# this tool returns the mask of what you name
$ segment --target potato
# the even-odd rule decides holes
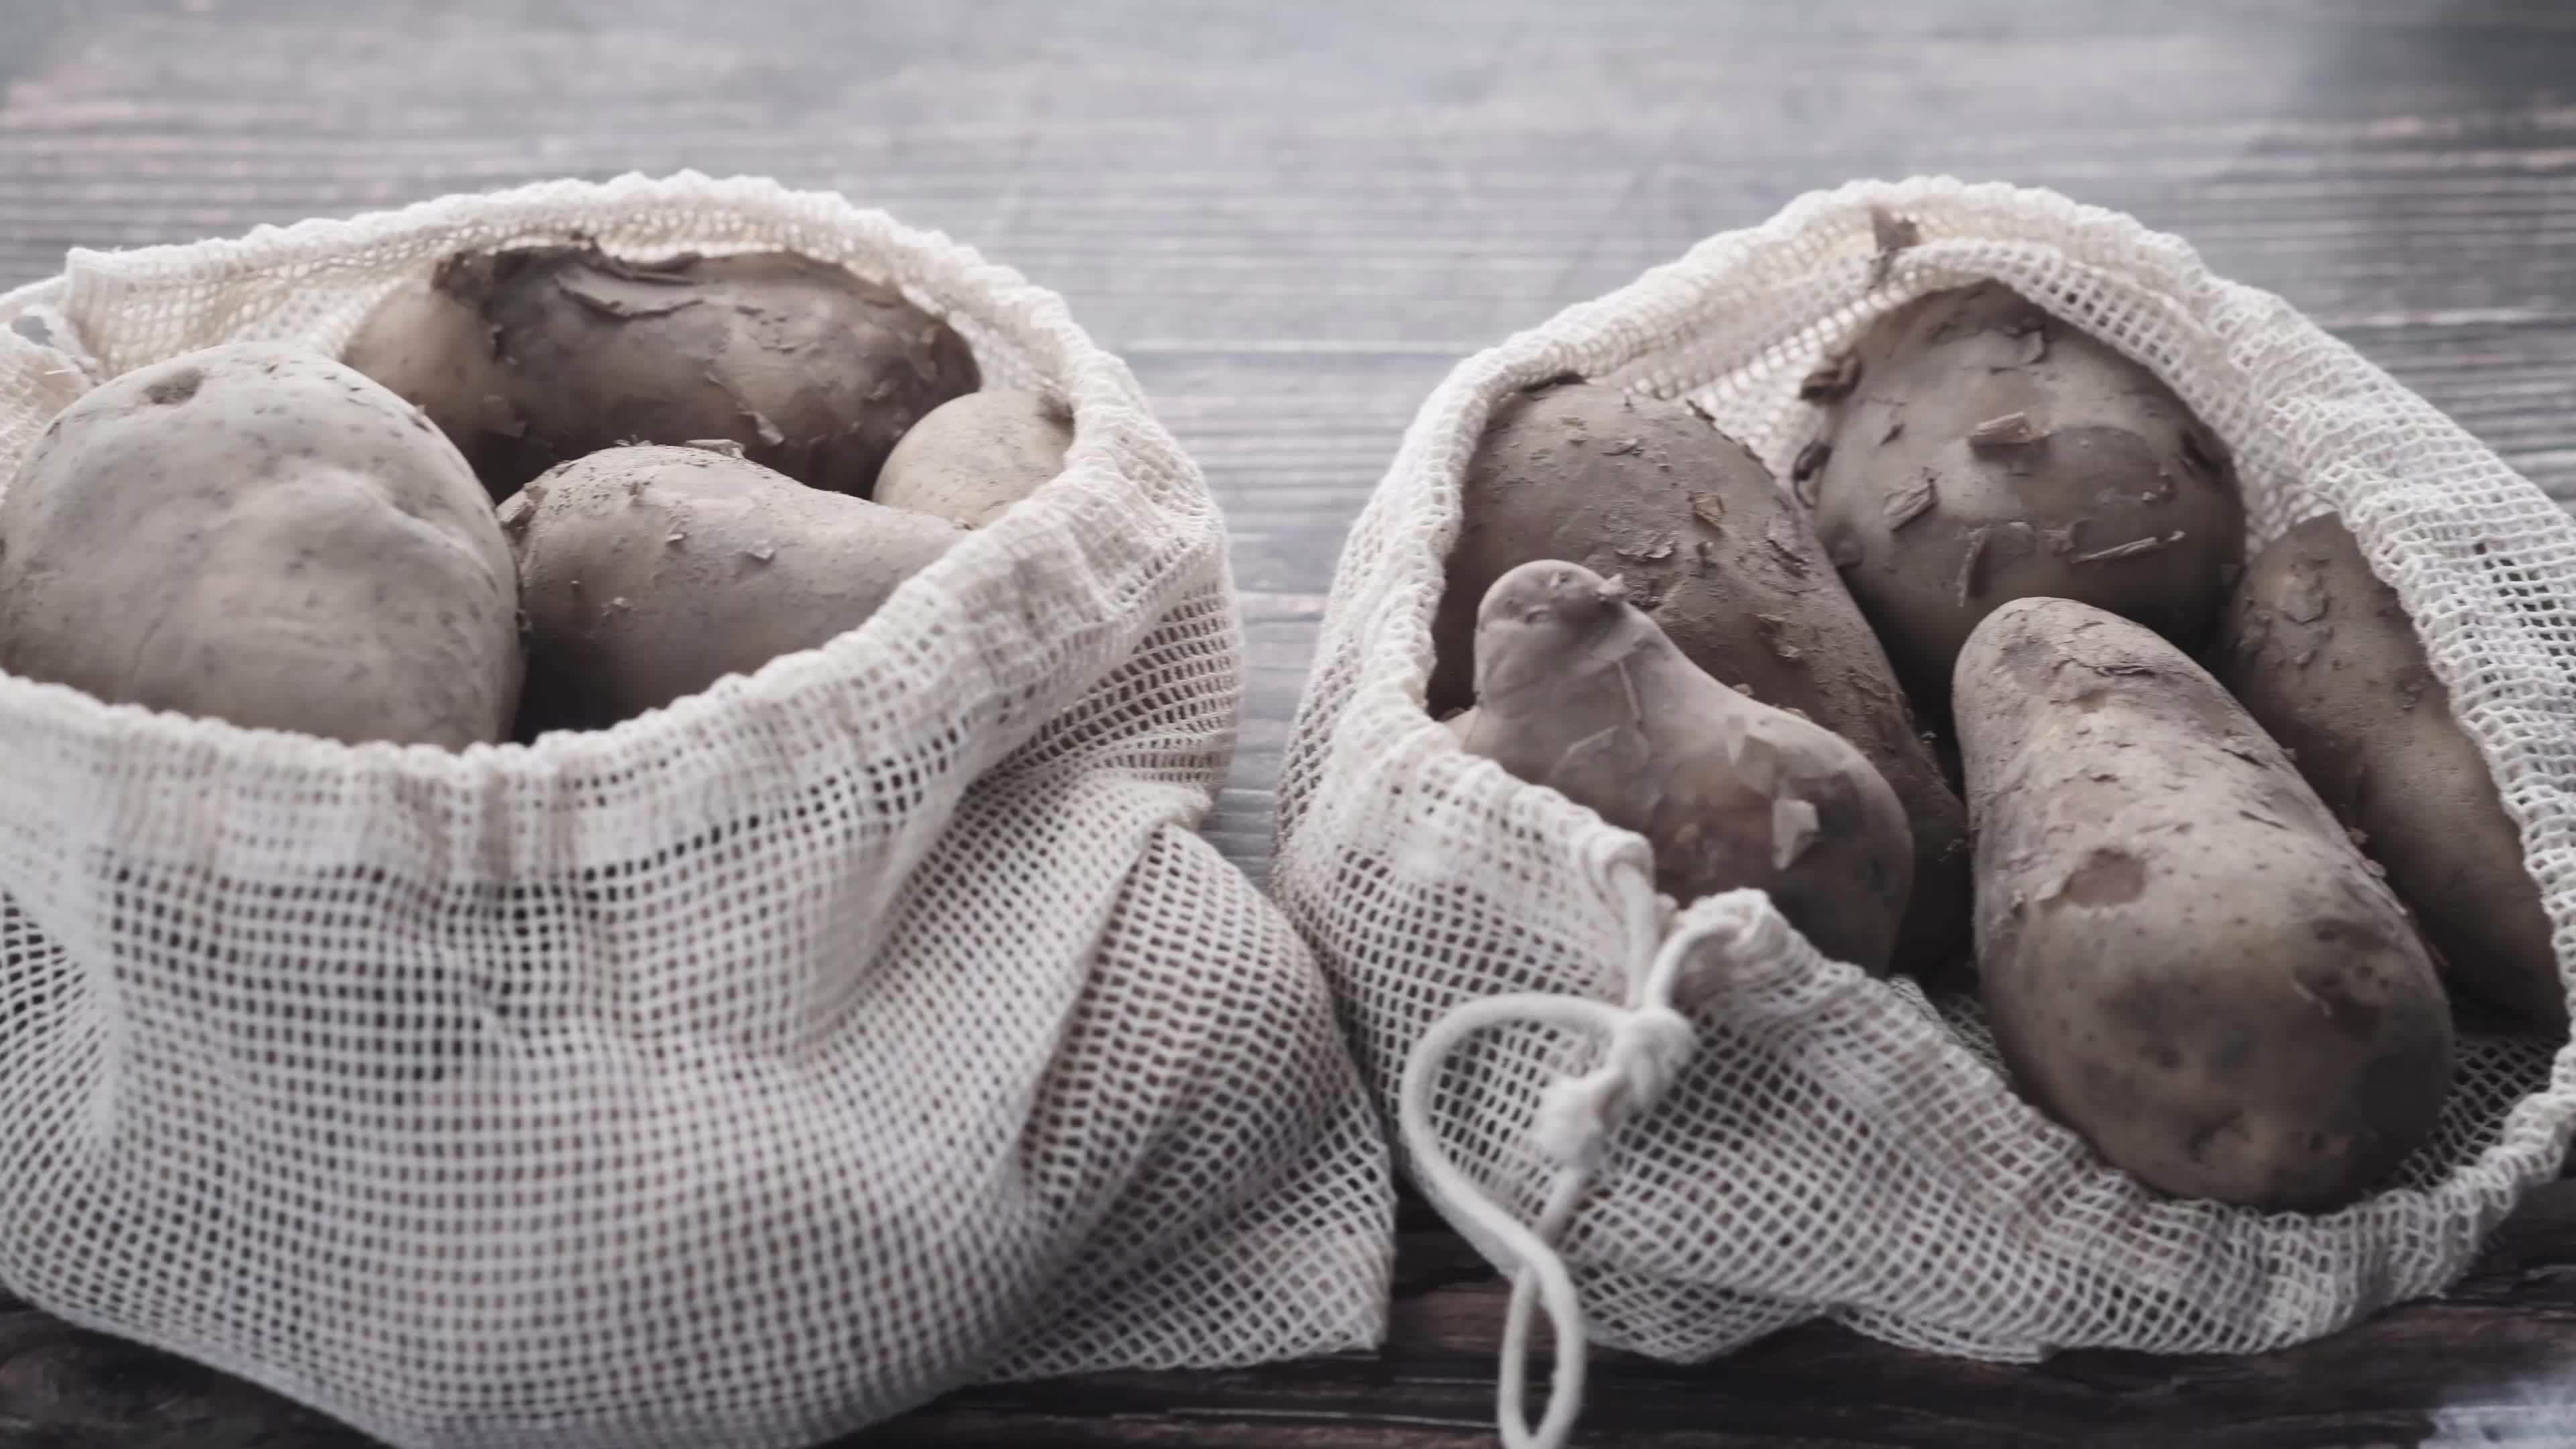
[[[427,279],[415,279],[396,288],[372,310],[341,355],[346,364],[420,407],[463,454],[479,477],[500,477],[514,466],[521,429],[509,402],[513,377],[495,354],[492,327],[479,313]]]
[[[362,328],[350,359],[452,427],[495,498],[505,498],[546,468],[624,442],[737,441],[749,459],[815,487],[865,497],[896,440],[941,402],[976,389],[980,376],[970,349],[951,328],[886,287],[822,261],[784,252],[677,258],[647,264],[617,260],[593,247],[550,246],[454,256],[439,267],[430,286],[451,306],[430,308],[416,292],[394,292]],[[481,320],[481,335],[462,323],[467,314]],[[489,405],[496,376],[501,410]]]
[[[2152,631],[2080,602],[2033,598],[1996,608],[1974,631],[1956,666],[1955,703],[1976,846],[1978,944],[1984,998],[2002,1055],[2029,1097],[2087,1138],[2105,1160],[2164,1192],[2281,1210],[2321,1211],[2343,1204],[2387,1176],[2434,1128],[2450,1076],[2453,1031],[2439,981],[2403,910],[2280,749],[2209,675]]]
[[[0,669],[71,686],[103,699],[348,742],[380,740],[457,747],[504,737],[521,683],[514,572],[492,509],[461,456],[414,407],[327,356],[285,345],[244,343],[214,347],[134,370],[92,390],[53,421],[0,501]]]
[[[1738,887],[1764,889],[1786,917],[1825,954],[1882,974],[1888,967],[1914,870],[1908,821],[1892,789],[1850,742],[1804,719],[1759,703],[1716,681],[1682,655],[1651,618],[1630,604],[1625,588],[1577,564],[1540,560],[1508,571],[1487,594],[1478,615],[1477,706],[1448,723],[1462,745],[1525,780],[1553,787],[1613,825],[1643,834],[1653,846],[1659,889],[1683,902]]]
[[[2397,895],[2411,906],[2456,986],[2561,1033],[2568,1027],[2567,998],[2538,890],[2486,763],[2457,721],[2395,591],[2376,577],[2340,519],[2323,514],[2299,525],[2256,555],[2240,584],[2213,654],[2214,673],[2292,756],[2307,781],[2382,867]]]
[[[2142,623],[2190,650],[2206,640],[2242,564],[2244,517],[2231,460],[2221,444],[2150,371],[1995,282],[1923,297],[1883,317],[1847,355],[1810,378],[1805,392],[1826,405],[1823,433],[1800,460],[1818,534],[1908,687],[1934,713],[1948,693],[1954,659],[1977,622],[2007,600],[2040,596],[2077,599]]]
[[[1518,395],[1498,405],[1465,476],[1462,529],[1448,556],[1444,594],[1434,622],[1435,665],[1428,698],[1435,715],[1467,704],[1476,670],[1476,619],[1486,592],[1508,571],[1535,560],[1561,559],[1625,580],[1631,597],[1693,665],[1765,704],[1801,714],[1854,744],[1902,800],[1911,824],[1915,877],[1898,962],[1918,972],[1945,966],[1968,949],[1970,909],[1964,813],[1916,726],[1882,650],[1837,579],[1815,537],[1757,458],[1684,405],[1566,378]]]
[[[872,497],[881,503],[936,515],[968,528],[981,527],[1061,472],[1073,435],[1071,412],[1061,401],[1040,393],[1012,390],[989,390],[970,393],[938,406],[901,438],[881,469]]]
[[[606,450],[557,468],[504,504],[499,520],[519,564],[527,623],[529,686],[521,733],[606,726],[701,691],[727,674],[750,674],[774,657],[820,646],[864,622],[902,582],[944,552],[964,531],[943,520],[807,487],[748,460],[728,441],[700,447],[640,446]]]

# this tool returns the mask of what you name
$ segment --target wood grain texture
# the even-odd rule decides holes
[[[2576,11],[2561,0],[1954,0],[1844,4],[1327,0],[1280,6],[995,0],[973,6],[786,0],[456,0],[372,8],[339,0],[20,0],[0,9],[0,287],[54,272],[65,248],[169,242],[547,177],[694,168],[831,188],[960,237],[1062,292],[1093,333],[1128,357],[1228,508],[1253,664],[1238,760],[1208,831],[1247,870],[1266,870],[1274,778],[1341,539],[1421,398],[1454,360],[1810,190],[1858,176],[1938,172],[2050,185],[2187,236],[2221,273],[2278,291],[2454,416],[2554,494],[2576,497]],[[2401,1307],[2335,1340],[2233,1361],[2085,1354],[2015,1369],[1911,1355],[1818,1325],[1696,1369],[1608,1359],[1597,1372],[1586,1443],[1666,1446],[2576,1444],[2576,1206],[2552,1193],[2517,1218],[2489,1268],[2444,1301]],[[1131,1375],[966,1391],[866,1437],[882,1445],[1466,1446],[1487,1444],[1500,1288],[1462,1246],[1415,1213],[1387,1352],[1227,1375]],[[0,1310],[0,1445],[342,1446],[358,1438],[246,1385],[10,1307]]]
[[[1901,1353],[1829,1324],[1793,1329],[1710,1365],[1680,1366],[1597,1353],[1583,1443],[1667,1449],[1779,1449],[1823,1445],[1899,1449],[2016,1449],[2075,1444],[2141,1449],[2187,1444],[2256,1449],[2381,1445],[2444,1449],[2493,1444],[2576,1444],[2576,1233],[2576,1182],[2546,1188],[2506,1225],[2483,1267],[2443,1300],[2400,1306],[2328,1340],[2273,1354],[2228,1359],[2082,1351],[2027,1368]],[[965,1446],[1207,1446],[1211,1449],[1479,1449],[1493,1443],[1491,1371],[1505,1290],[1457,1239],[1417,1216],[1403,1237],[1388,1350],[1222,1373],[1127,1373],[963,1390],[922,1411],[844,1440],[835,1449],[961,1449]],[[362,1449],[371,1441],[272,1395],[188,1363],[70,1327],[24,1306],[0,1303],[0,1445],[169,1449]]]

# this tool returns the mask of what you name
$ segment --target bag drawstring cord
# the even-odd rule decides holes
[[[1563,1449],[1583,1405],[1588,1338],[1579,1293],[1555,1244],[1600,1167],[1609,1137],[1623,1124],[1651,1108],[1681,1074],[1697,1043],[1691,1024],[1672,1004],[1676,981],[1692,950],[1711,935],[1737,934],[1718,921],[1664,939],[1671,904],[1655,892],[1643,845],[1630,837],[1588,857],[1589,874],[1621,905],[1629,953],[1627,1005],[1616,1006],[1594,998],[1535,992],[1479,998],[1460,1003],[1436,1021],[1410,1050],[1399,1094],[1399,1127],[1422,1190],[1454,1227],[1513,1277],[1498,1374],[1497,1424],[1505,1449]],[[1525,1023],[1601,1033],[1609,1044],[1598,1066],[1586,1073],[1550,1083],[1532,1122],[1531,1144],[1554,1168],[1545,1203],[1534,1225],[1524,1225],[1461,1170],[1438,1137],[1430,1112],[1440,1073],[1463,1041],[1481,1030]],[[1554,1365],[1546,1411],[1534,1430],[1524,1414],[1531,1311],[1542,1303],[1555,1332]]]

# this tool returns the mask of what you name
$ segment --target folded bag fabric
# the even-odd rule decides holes
[[[832,195],[687,175],[548,184],[177,247],[71,255],[64,275],[0,298],[0,479],[62,407],[100,379],[220,341],[283,339],[337,352],[376,300],[457,250],[584,239],[627,259],[784,248],[896,285],[967,338],[990,385],[1043,387],[1070,402],[1077,431],[1063,476],[911,578],[864,627],[612,729],[462,751],[335,743],[110,705],[65,688],[0,677],[0,1277],[46,1310],[249,1377],[399,1445],[796,1446],[840,1434],[966,1382],[1128,1367],[1229,1366],[1371,1345],[1383,1334],[1393,1215],[1384,1147],[1315,963],[1278,911],[1195,834],[1232,748],[1244,667],[1219,513],[1127,369],[1018,273]]]
[[[1426,401],[1346,544],[1285,765],[1276,892],[1332,978],[1403,1167],[1516,1284],[1499,1413],[1508,1444],[1561,1444],[1579,1407],[1584,1339],[1677,1361],[1706,1358],[1803,1319],[1829,1318],[1898,1344],[1987,1359],[2026,1360],[2078,1345],[2172,1352],[2254,1351],[2323,1335],[2391,1301],[2440,1291],[2526,1189],[2556,1173],[2576,1118],[2576,1060],[2559,1041],[2468,1035],[2440,1128],[2388,1189],[2326,1216],[2275,1214],[2151,1193],[2011,1092],[1972,997],[1940,997],[1820,956],[1753,890],[1677,904],[1656,895],[1644,841],[1462,749],[1424,710],[1445,554],[1460,525],[1463,471],[1498,400],[1565,373],[1694,404],[1784,478],[1815,426],[1800,383],[1880,316],[1925,293],[1995,278],[2152,369],[2235,451],[2253,546],[2320,512],[2338,512],[2412,617],[2455,712],[2489,763],[2544,897],[2564,970],[2576,922],[2576,523],[2459,427],[2274,296],[2217,278],[2183,241],[2046,191],[1920,177],[1820,192],[1460,363]],[[1520,1410],[1519,1359],[1541,1305],[1557,1329],[1556,1395],[1535,1427]]]

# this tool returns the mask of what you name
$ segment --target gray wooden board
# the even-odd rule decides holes
[[[1415,406],[1454,359],[1809,191],[1857,176],[1936,172],[2050,185],[2189,237],[2221,273],[2278,291],[2453,415],[2554,495],[2576,495],[2576,8],[2555,0],[1964,0],[1833,4],[1331,0],[1282,5],[1002,0],[976,5],[482,0],[377,7],[337,0],[4,0],[0,18],[0,286],[53,272],[65,248],[170,242],[544,177],[695,168],[830,188],[965,239],[1063,293],[1092,332],[1128,357],[1228,508],[1253,664],[1237,765],[1207,829],[1233,860],[1265,872],[1277,764],[1340,542]],[[1593,1441],[1669,1445],[2136,1443],[2576,1442],[2576,1433],[2529,1402],[2565,1400],[2576,1340],[2576,1232],[2546,1213],[2513,1253],[2447,1301],[2401,1309],[2324,1345],[2241,1361],[2078,1355],[2023,1370],[1923,1358],[1815,1327],[1696,1370],[1614,1361],[1598,1375]],[[1450,1237],[1414,1221],[1388,1353],[1228,1375],[1137,1375],[965,1393],[872,1437],[880,1443],[1463,1445],[1484,1442],[1496,1288]],[[346,1439],[259,1392],[21,1311],[0,1315],[0,1444],[323,1444]]]

